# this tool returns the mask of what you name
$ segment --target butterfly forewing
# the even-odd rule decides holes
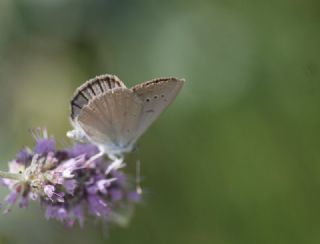
[[[141,116],[139,120],[139,124],[136,133],[136,139],[138,139],[160,114],[168,107],[178,94],[185,80],[182,80],[170,77],[171,78],[162,78],[156,79],[139,84],[130,89],[141,99],[143,106]]]

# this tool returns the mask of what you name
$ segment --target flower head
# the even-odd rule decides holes
[[[69,226],[73,226],[76,221],[83,227],[86,216],[92,216],[103,219],[108,222],[116,221],[114,217],[125,208],[132,208],[133,204],[137,201],[137,197],[133,197],[136,193],[129,184],[128,177],[119,169],[124,166],[121,160],[107,161],[102,158],[93,158],[100,152],[96,146],[89,144],[77,144],[69,148],[57,150],[55,140],[47,135],[46,131],[42,131],[37,130],[34,134],[36,139],[36,144],[33,150],[26,148],[22,149],[17,155],[16,159],[9,163],[9,172],[2,172],[0,176],[4,178],[2,183],[10,189],[10,193],[5,200],[7,207],[5,213],[9,211],[11,206],[18,202],[20,207],[24,208],[28,206],[30,200],[38,200],[45,209],[45,215],[47,219],[56,219],[64,223]]]

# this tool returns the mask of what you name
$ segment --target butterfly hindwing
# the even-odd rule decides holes
[[[120,88],[126,88],[126,87],[123,83],[117,76],[113,75],[101,75],[87,81],[81,86],[77,89],[73,98],[71,101],[71,119],[73,119],[77,117],[80,113],[82,108],[86,105],[93,99],[108,92],[108,91]]]

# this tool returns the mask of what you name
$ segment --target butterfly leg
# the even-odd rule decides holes
[[[124,158],[123,156],[117,157],[114,155],[109,155],[109,156],[112,161],[111,163],[107,168],[105,172],[106,175],[110,173],[113,170],[117,170],[126,166],[125,165],[123,162]]]

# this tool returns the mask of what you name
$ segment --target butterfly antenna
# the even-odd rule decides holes
[[[142,161],[138,160],[136,162],[136,190],[139,195],[141,195],[143,191],[142,192],[141,181],[141,162]]]

